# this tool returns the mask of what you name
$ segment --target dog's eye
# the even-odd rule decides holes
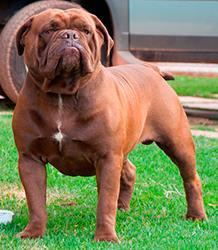
[[[91,32],[87,29],[83,29],[83,32],[87,35],[91,34],[89,33]]]
[[[43,32],[46,34],[49,34],[55,31],[54,29],[50,29]]]
[[[49,34],[53,31],[51,30],[47,30],[43,32],[46,34]]]
[[[45,30],[40,34],[43,35],[49,35],[54,32],[58,30],[54,28],[50,28],[50,29]]]

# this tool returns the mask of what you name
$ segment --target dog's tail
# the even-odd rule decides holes
[[[166,80],[175,80],[175,79],[172,73],[166,72],[164,72],[160,71],[159,67],[151,63],[145,62],[143,62],[143,66],[144,65],[151,68],[158,73]]]
[[[174,76],[172,76],[174,75],[168,72],[161,72],[160,70],[160,75],[166,80],[175,80]]]

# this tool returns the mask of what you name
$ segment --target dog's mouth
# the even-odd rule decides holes
[[[56,76],[62,75],[65,76],[74,75],[79,73],[81,69],[81,53],[77,47],[73,46],[69,46],[64,48],[63,53],[59,58],[59,59],[54,69],[55,75]]]
[[[39,74],[44,77],[48,79],[52,80],[59,76],[68,77],[72,76],[72,78],[78,77],[84,74],[84,69],[87,67],[85,66],[86,62],[85,55],[83,47],[79,44],[58,43],[57,41],[57,43],[53,43],[48,46],[47,47],[43,53],[42,56],[39,61]]]

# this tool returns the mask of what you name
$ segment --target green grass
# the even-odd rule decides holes
[[[212,132],[216,132],[217,130],[217,128],[212,126],[198,125],[194,125],[190,127],[192,128],[190,129],[199,130]]]
[[[202,179],[205,205],[209,221],[205,222],[198,222],[186,221],[184,217],[186,207],[182,183],[177,169],[162,152],[154,144],[146,147],[138,146],[131,155],[131,159],[137,167],[137,179],[130,212],[125,213],[118,211],[117,218],[117,231],[121,244],[101,243],[95,243],[93,239],[95,227],[95,216],[97,197],[95,178],[67,177],[59,173],[53,168],[48,166],[48,203],[47,208],[49,220],[46,234],[42,239],[22,241],[14,236],[27,224],[27,213],[26,202],[21,192],[21,185],[18,175],[17,166],[17,155],[10,126],[11,122],[11,115],[6,116],[0,116],[0,209],[8,209],[15,212],[15,216],[11,224],[4,226],[0,226],[0,249],[49,249],[53,250],[70,249],[166,249],[217,249],[218,243],[217,227],[218,223],[217,210],[218,198],[217,194],[218,188],[217,182],[218,166],[218,140],[195,138],[197,150],[197,163],[198,171]],[[76,206],[63,206],[72,201],[76,202]]]
[[[218,94],[218,78],[195,77],[186,76],[176,76],[176,79],[173,81],[169,81],[169,83],[174,89],[177,93],[178,95],[185,96],[192,96],[201,97],[214,98],[214,94]]]

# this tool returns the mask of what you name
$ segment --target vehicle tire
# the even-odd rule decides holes
[[[22,56],[18,56],[16,45],[16,36],[17,32],[27,19],[33,15],[39,13],[44,10],[50,8],[54,8],[67,9],[75,7],[79,8],[77,4],[59,0],[55,0],[53,1],[38,1],[28,5],[17,12],[8,22],[5,26],[1,33],[0,38],[0,83],[2,88],[4,92],[12,101],[16,103],[17,97],[20,90],[25,80],[26,76],[26,70]]]

